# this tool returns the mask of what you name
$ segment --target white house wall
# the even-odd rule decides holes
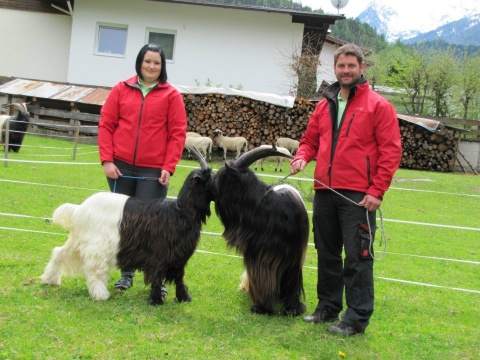
[[[330,84],[337,81],[334,70],[334,51],[340,46],[325,42],[324,42],[320,56],[320,63],[319,70],[317,73],[317,83],[319,87],[322,83],[323,80]]]
[[[293,24],[289,15],[237,10],[194,5],[177,4],[139,0],[76,0],[73,20],[68,81],[72,83],[107,86],[112,86],[119,81],[135,74],[134,64],[137,53],[146,41],[146,28],[153,28],[177,30],[174,61],[167,63],[168,81],[175,85],[193,86],[209,84],[213,86],[242,88],[243,90],[272,93],[282,95],[288,94],[292,83],[296,81],[288,71],[288,57],[301,43],[303,31],[303,24]],[[126,57],[114,57],[95,55],[94,51],[97,22],[128,26]]]
[[[17,77],[42,80],[65,82],[67,78],[72,20],[70,16],[4,9],[0,9],[1,54],[0,59],[0,75],[7,77]]]

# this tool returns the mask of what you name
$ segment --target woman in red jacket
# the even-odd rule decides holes
[[[180,161],[185,142],[187,125],[185,107],[181,93],[167,82],[167,76],[165,56],[162,48],[155,44],[147,44],[142,47],[137,56],[135,68],[137,75],[121,82],[114,86],[102,108],[98,132],[98,139],[100,158],[111,191],[139,198],[165,198],[167,194],[167,186],[178,162]],[[115,286],[120,289],[125,290],[132,286],[134,271],[122,268],[122,276]]]
[[[317,288],[318,304],[314,313],[304,318],[306,322],[323,323],[337,320],[343,307],[344,290],[347,308],[340,322],[327,328],[329,332],[348,336],[364,333],[374,309],[373,259],[371,245],[376,227],[376,213],[399,165],[402,154],[400,132],[395,109],[387,100],[370,89],[369,84],[363,77],[364,63],[361,49],[349,43],[337,49],[334,55],[334,69],[338,81],[324,91],[325,99],[318,104],[309,121],[305,134],[301,139],[299,148],[291,164],[291,173],[294,174],[304,169],[307,163],[316,158],[313,213],[314,240],[318,258],[318,273]],[[342,260],[342,249],[346,254]]]

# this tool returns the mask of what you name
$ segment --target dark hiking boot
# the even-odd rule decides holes
[[[338,320],[338,313],[333,310],[329,307],[328,306],[322,309],[316,309],[314,313],[311,315],[304,317],[303,320],[305,322],[321,323],[324,322],[332,322]]]
[[[358,330],[351,326],[343,322],[339,322],[338,324],[329,326],[327,329],[327,331],[334,334],[338,334],[346,336],[353,336],[359,334],[363,334],[365,330]]]

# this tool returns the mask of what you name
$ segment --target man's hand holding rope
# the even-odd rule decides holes
[[[382,202],[382,200],[374,196],[366,194],[362,200],[358,205],[361,206],[365,207],[368,211],[376,211],[380,206]],[[295,174],[299,172],[304,170],[307,164],[306,160],[301,159],[299,159],[290,164],[290,174],[294,175]]]
[[[379,208],[382,202],[382,200],[374,196],[370,195],[367,194],[358,205],[363,206],[370,212],[375,211]]]

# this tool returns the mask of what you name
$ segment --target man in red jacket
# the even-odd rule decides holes
[[[314,240],[318,258],[318,273],[317,288],[318,304],[313,314],[304,318],[305,322],[323,323],[337,321],[343,308],[343,292],[345,292],[347,310],[342,314],[341,321],[327,328],[328,332],[349,336],[364,333],[374,309],[373,254],[372,246],[376,225],[376,211],[380,206],[395,172],[399,166],[402,154],[400,133],[395,109],[387,100],[370,89],[369,84],[362,75],[365,67],[361,48],[352,44],[347,44],[335,50],[334,59],[334,70],[338,81],[327,88],[324,92],[325,99],[318,104],[310,119],[305,133],[301,139],[299,148],[291,164],[291,173],[294,174],[304,169],[308,162],[316,158],[314,190],[313,221]],[[342,248],[346,257],[342,260]]]

